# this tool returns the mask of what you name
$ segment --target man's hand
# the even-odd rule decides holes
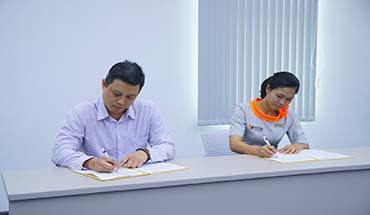
[[[105,172],[109,173],[114,171],[119,165],[119,163],[115,160],[111,158],[103,156],[99,158],[95,157],[89,159],[84,162],[83,165],[86,168],[94,170],[98,172]]]
[[[124,158],[120,164],[120,166],[126,167],[129,168],[134,168],[139,167],[143,165],[146,160],[147,162],[148,156],[144,151],[140,150],[137,151],[132,153],[130,153]]]

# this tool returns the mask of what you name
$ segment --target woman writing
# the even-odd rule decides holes
[[[300,150],[309,148],[305,135],[299,122],[293,110],[289,109],[289,105],[298,91],[300,86],[299,81],[292,73],[286,72],[278,72],[261,83],[260,98],[256,98],[250,102],[245,102],[240,104],[236,107],[231,119],[230,134],[230,147],[232,151],[242,154],[250,154],[257,155],[261,157],[270,157],[278,152],[289,154],[298,153]],[[278,150],[278,144],[286,133],[291,143]]]

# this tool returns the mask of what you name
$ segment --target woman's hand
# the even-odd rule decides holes
[[[278,151],[281,153],[288,154],[295,154],[304,149],[309,149],[308,144],[294,143],[296,144],[291,144],[287,145]]]
[[[277,153],[277,151],[274,146],[270,145],[265,145],[263,146],[257,146],[256,152],[255,154],[261,157],[270,157],[275,154]]]

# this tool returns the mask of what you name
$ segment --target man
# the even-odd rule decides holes
[[[173,159],[175,155],[174,144],[170,136],[163,119],[160,114],[158,109],[153,103],[136,99],[144,84],[145,80],[145,76],[140,66],[135,63],[126,60],[126,61],[115,64],[108,73],[105,79],[102,80],[102,96],[90,100],[76,106],[66,117],[53,150],[52,161],[58,166],[62,166],[77,169],[91,169],[100,172],[113,172],[115,168],[124,167],[132,168],[139,167],[145,163],[164,161]]]

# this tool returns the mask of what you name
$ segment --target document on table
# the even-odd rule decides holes
[[[135,169],[148,174],[162,173],[169,172],[186,169],[186,167],[181,166],[170,163],[154,163],[152,164],[148,164],[144,165],[139,168],[137,168]]]
[[[296,162],[315,161],[324,160],[335,159],[339,159],[350,158],[351,156],[346,155],[327,151],[315,149],[309,149],[307,150],[303,150],[296,154],[286,154],[278,153],[273,157],[267,158],[267,159],[278,162],[283,163],[292,163]]]
[[[126,168],[118,168],[117,171],[110,173],[102,173],[92,170],[77,170],[71,169],[71,171],[102,181],[114,180],[121,179],[131,177],[139,176],[143,176],[152,174],[169,172],[187,169],[186,167],[170,163],[154,163],[152,164],[146,164],[139,168],[132,169]]]

